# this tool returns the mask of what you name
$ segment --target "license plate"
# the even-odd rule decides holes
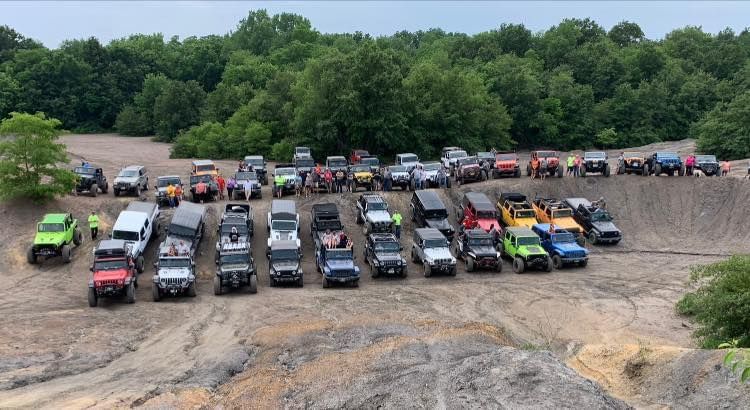
[[[390,268],[389,270],[388,268],[388,273],[392,273],[391,274],[395,272],[394,268]]]
[[[107,286],[106,289],[107,292],[110,292],[114,290],[113,286]]]

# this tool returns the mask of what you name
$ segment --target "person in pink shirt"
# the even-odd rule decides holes
[[[692,154],[688,155],[688,156],[685,161],[685,171],[686,175],[690,176],[693,175],[693,170],[695,166],[696,159],[695,155]]]

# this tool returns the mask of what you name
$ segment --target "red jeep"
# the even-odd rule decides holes
[[[137,279],[134,262],[129,255],[127,244],[122,240],[102,240],[94,251],[94,261],[91,268],[92,276],[88,284],[88,299],[90,307],[97,307],[99,297],[118,297],[125,296],[127,303],[135,303],[135,289],[137,285]]]
[[[485,194],[477,192],[467,192],[461,200],[460,207],[457,211],[457,220],[462,225],[465,230],[474,229],[478,228],[488,232],[493,228],[497,234],[495,240],[499,239],[502,235],[502,229],[498,220],[497,209]]]
[[[471,157],[464,157],[457,160],[454,171],[455,180],[457,185],[460,185],[472,181],[483,181],[487,179],[486,172],[479,164],[477,157],[473,156]]]
[[[359,149],[353,149],[350,154],[349,163],[353,165],[359,163],[362,157],[369,157],[370,155],[368,151],[367,150]]]
[[[556,174],[559,178],[563,178],[563,168],[560,163],[560,157],[558,151],[531,151],[531,158],[527,166],[527,176],[531,176],[531,161],[534,159],[538,159],[541,163],[544,159],[547,164],[547,169],[548,175],[553,176]]]
[[[507,152],[498,152],[495,156],[495,165],[493,169],[493,178],[498,178],[501,176],[510,176],[518,178],[521,175],[520,170],[519,156],[514,152],[511,151]]]

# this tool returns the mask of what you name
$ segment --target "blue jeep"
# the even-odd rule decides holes
[[[577,264],[582,267],[587,266],[589,251],[577,244],[576,240],[574,235],[562,228],[556,228],[554,233],[550,233],[550,224],[534,224],[531,230],[540,237],[542,246],[552,257],[553,266],[557,269],[561,269],[565,264]]]
[[[326,288],[335,283],[344,283],[354,287],[358,286],[360,275],[360,269],[355,265],[353,252],[351,248],[329,248],[321,247],[316,253],[318,269],[323,275],[323,287]]]
[[[658,176],[664,173],[672,177],[676,172],[679,176],[685,176],[685,165],[679,156],[673,152],[656,152],[649,158],[647,158],[643,168],[643,175],[647,176],[652,174]]]

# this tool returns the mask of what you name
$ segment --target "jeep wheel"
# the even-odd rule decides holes
[[[97,184],[92,184],[90,188],[90,193],[92,197],[96,197],[98,193],[98,188]]]
[[[358,288],[359,286],[359,280],[355,280],[351,282],[350,281],[350,286],[354,288]]]
[[[609,177],[610,175],[610,169],[609,165],[605,165],[604,172],[603,172],[605,177]]]
[[[585,259],[580,262],[579,261],[579,266],[582,267],[586,267],[587,265],[588,260],[586,259]]]
[[[416,256],[413,249],[412,248],[411,255],[412,262],[417,263],[419,262],[418,258]]]
[[[656,176],[660,176],[661,172],[662,172],[662,168],[660,164],[656,164],[654,167],[654,175]]]
[[[119,190],[115,188],[114,190],[113,188],[113,195],[116,197],[118,197],[120,193],[120,191]]]
[[[426,263],[423,264],[424,277],[430,277],[431,275],[431,267]]]
[[[495,171],[493,171],[492,173],[492,177],[493,181],[494,179],[498,179],[499,177],[497,172]]]
[[[475,261],[473,257],[469,256],[468,255],[465,259],[465,263],[466,269],[467,272],[471,272],[474,271],[475,266]]]
[[[553,265],[555,269],[562,269],[563,265],[562,258],[558,255],[554,255],[552,258],[552,265]]]
[[[402,278],[406,278],[408,275],[407,269],[404,265],[400,273],[400,277]]]
[[[126,302],[130,304],[134,303],[135,301],[135,287],[134,282],[130,282],[126,289]]]
[[[649,168],[648,164],[644,164],[643,166],[642,173],[643,176],[649,176]]]
[[[69,263],[71,260],[71,247],[67,244],[62,246],[61,251],[62,258],[65,263]]]
[[[220,295],[223,293],[223,289],[221,285],[221,280],[218,275],[216,275],[213,280],[213,284],[214,292],[215,295]]]
[[[160,292],[157,284],[153,282],[152,287],[152,297],[154,302],[156,302],[160,301],[161,297],[161,293]]]
[[[149,189],[148,178],[147,178],[143,187],[143,190],[146,191]]]
[[[330,286],[330,284],[328,280],[324,275],[322,278],[322,284],[323,288],[329,288]]]
[[[368,263],[368,266],[370,270],[371,276],[373,278],[378,278],[379,276],[379,269],[375,268],[372,263]]]
[[[553,268],[553,260],[548,255],[547,259],[547,263],[544,270],[547,272],[551,272]]]
[[[597,239],[596,235],[592,230],[588,235],[588,240],[592,245],[597,243]]]
[[[90,307],[96,307],[98,303],[98,297],[94,288],[90,287],[88,289],[88,303]]]
[[[586,175],[586,166],[584,165],[580,167],[579,173],[581,177],[585,177]]]
[[[257,292],[257,275],[251,275],[248,288],[248,292],[251,294],[256,294]]]
[[[563,169],[561,165],[558,165],[557,170],[557,176],[558,178],[562,178],[563,176]]]
[[[520,168],[517,168],[514,173],[514,177],[516,178],[520,178],[521,174]]]
[[[191,297],[195,297],[197,295],[196,288],[196,283],[194,280],[188,287],[186,292],[187,296]]]
[[[31,248],[29,248],[27,252],[27,259],[28,263],[32,264],[36,264],[37,262],[37,256],[34,251],[33,247]]]
[[[74,232],[73,239],[73,243],[77,246],[79,246],[82,242],[82,235],[80,231],[81,230],[76,229]]]
[[[102,193],[105,194],[108,192],[108,183],[104,183],[106,184],[101,188]]]
[[[141,195],[141,188],[140,186],[136,186],[135,192],[135,196],[138,197],[142,196]]]
[[[525,269],[525,264],[524,260],[519,257],[515,257],[513,261],[513,271],[518,274],[523,273]]]
[[[144,271],[144,259],[142,255],[139,255],[135,262],[135,266],[138,273],[143,273]]]
[[[304,282],[302,277],[301,277],[297,279],[295,283],[297,287],[302,287],[304,286]]]
[[[501,258],[498,258],[495,268],[495,271],[498,273],[502,272],[503,267],[503,263]]]

